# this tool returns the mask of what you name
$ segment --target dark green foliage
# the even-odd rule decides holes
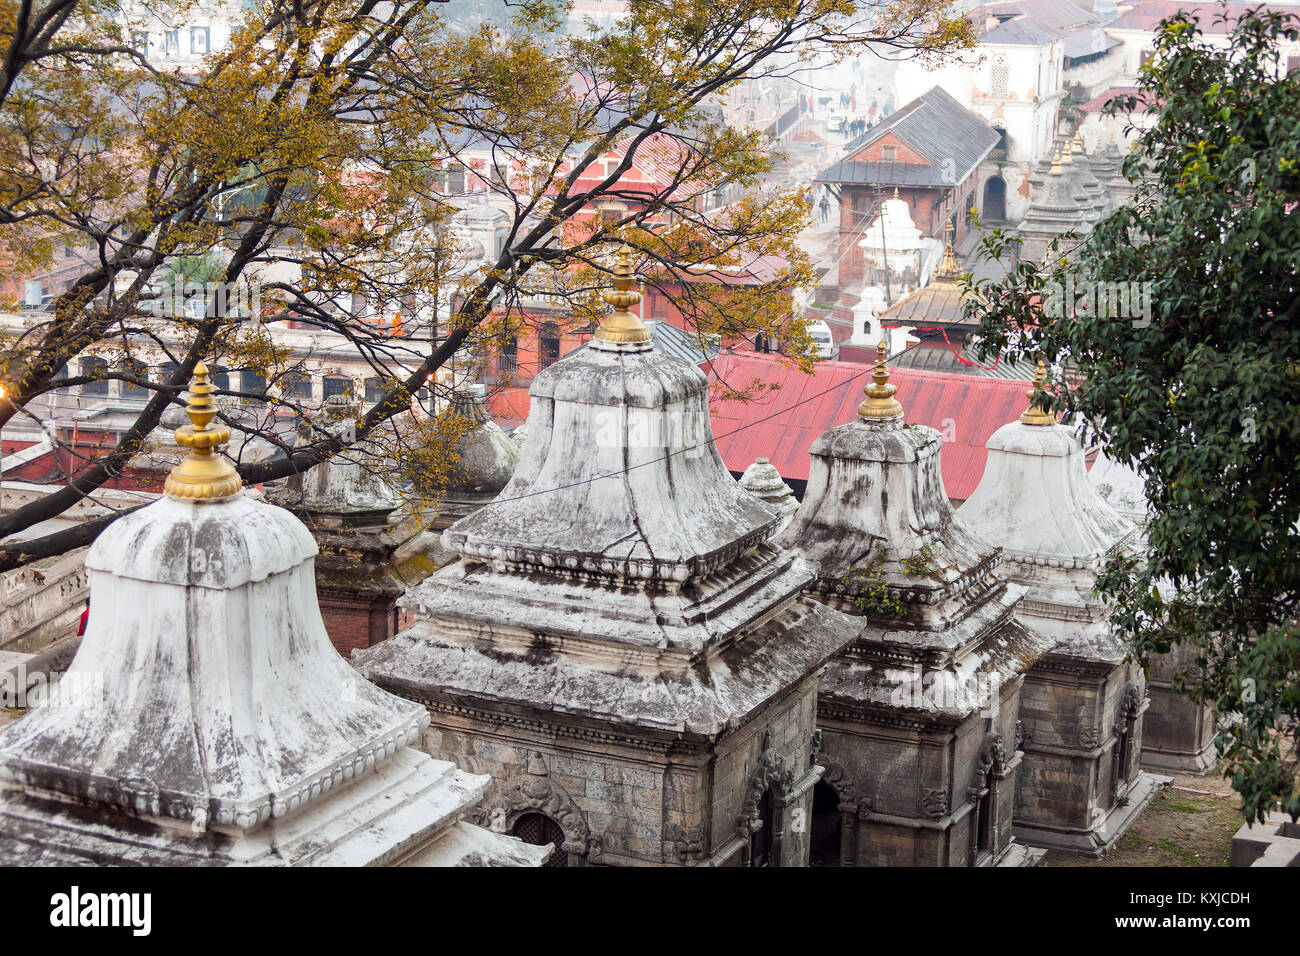
[[[1137,188],[1131,204],[1114,212],[1064,255],[1058,249],[1046,265],[1023,263],[1002,281],[982,284],[976,304],[986,353],[1002,349],[1054,359],[1077,388],[1048,388],[1050,404],[1082,414],[1111,457],[1142,468],[1151,509],[1148,557],[1115,562],[1100,579],[1099,590],[1117,603],[1116,618],[1141,658],[1180,639],[1196,642],[1198,679],[1188,689],[1234,719],[1219,746],[1248,820],[1278,805],[1297,817],[1295,745],[1300,729],[1300,630],[1297,625],[1300,584],[1300,468],[1300,209],[1300,73],[1279,77],[1277,42],[1297,37],[1296,20],[1252,13],[1235,23],[1230,50],[1210,45],[1183,15],[1166,22],[1156,39],[1156,56],[1143,67],[1138,93],[1108,107],[1125,111],[1144,100],[1157,122],[1141,135],[1123,170]],[[1080,280],[1151,284],[1150,320],[1066,309],[1064,316],[1039,313],[1047,282],[1063,283],[1068,272]],[[1008,237],[996,233],[985,242],[987,251],[1000,255]]]

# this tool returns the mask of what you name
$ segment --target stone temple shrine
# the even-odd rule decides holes
[[[1073,430],[1033,399],[1045,386],[1046,372],[1040,361],[1029,407],[1017,421],[1003,426],[987,442],[989,454],[982,481],[958,513],[963,522],[1005,549],[1007,577],[1029,589],[1018,612],[1025,622],[1052,640],[1053,647],[1026,675],[1020,706],[1025,757],[1018,788],[1015,836],[1034,846],[1098,855],[1110,847],[1145,808],[1163,780],[1141,771],[1143,717],[1150,703],[1140,669],[1110,625],[1107,607],[1093,592],[1098,573],[1109,558],[1134,543],[1137,529],[1100,498],[1088,480],[1082,447]]]
[[[907,424],[889,378],[883,342],[857,420],[831,429],[814,441],[806,496],[781,540],[818,569],[808,593],[856,619],[856,641],[830,664],[821,680],[818,710],[821,748],[817,760],[827,768],[813,816],[814,849],[839,865],[981,866],[1030,863],[1037,858],[1012,840],[1012,819],[1021,755],[1018,715],[1022,679],[1027,669],[1047,651],[1051,644],[1019,621],[1016,608],[1025,588],[1007,584],[996,575],[1003,552],[956,519],[940,474],[941,435],[934,428]]]
[[[813,760],[818,671],[857,634],[855,621],[801,595],[813,576],[804,561],[772,542],[782,518],[733,480],[711,442],[706,377],[695,365],[653,349],[649,330],[627,309],[638,301],[630,257],[623,251],[608,301],[613,307],[589,346],[556,362],[534,378],[523,457],[509,484],[490,502],[444,531],[444,544],[460,555],[401,599],[412,626],[385,643],[353,654],[353,665],[381,687],[428,708],[430,752],[495,778],[481,820],[498,831],[561,845],[549,865],[806,865],[809,855],[807,819],[820,768]]]
[[[166,497],[119,519],[101,534],[87,555],[93,613],[76,658],[48,701],[0,731],[0,859],[11,865],[539,865],[551,851],[474,826],[468,821],[490,781],[415,749],[429,720],[423,708],[378,689],[358,676],[331,646],[319,613],[312,567],[318,546],[298,517],[245,495],[233,466],[218,453],[231,431],[219,423],[206,368],[200,363],[190,389],[189,424],[177,430],[177,441],[191,452],[166,478]]]

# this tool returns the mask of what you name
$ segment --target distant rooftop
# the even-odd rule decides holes
[[[847,159],[833,165],[817,176],[816,182],[841,183],[872,183],[887,185],[951,186],[961,182],[988,154],[999,141],[999,134],[979,116],[964,107],[937,84],[926,93],[906,104],[884,121],[850,142]],[[890,133],[928,161],[929,165],[890,161],[860,161],[852,158]],[[944,165],[950,161],[951,165],[945,173]]]

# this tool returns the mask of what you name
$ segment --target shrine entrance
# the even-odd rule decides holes
[[[774,856],[774,826],[773,795],[770,787],[763,792],[758,804],[757,814],[760,824],[752,833],[750,839],[750,867],[771,867],[777,865]]]
[[[554,843],[555,849],[550,857],[542,866],[547,867],[567,867],[569,863],[569,855],[563,848],[565,837],[563,831],[557,823],[545,815],[537,813],[528,813],[523,815],[516,821],[511,833],[524,842],[536,846],[542,846]]]
[[[843,825],[839,794],[832,785],[821,779],[814,787],[810,836],[810,866],[840,866]]]

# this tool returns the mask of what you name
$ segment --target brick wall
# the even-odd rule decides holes
[[[394,597],[377,597],[339,592],[318,588],[318,601],[327,633],[337,650],[345,657],[349,657],[354,649],[370,647],[397,633],[397,615]]]

